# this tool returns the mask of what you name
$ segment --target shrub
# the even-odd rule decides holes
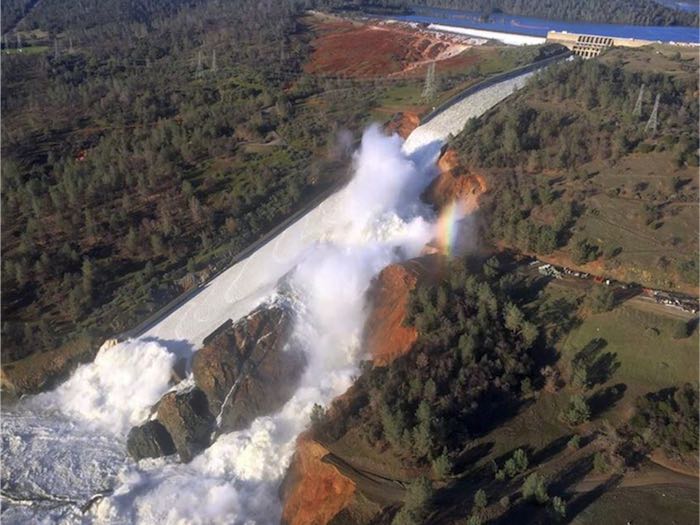
[[[547,492],[547,487],[544,479],[539,473],[531,473],[523,483],[522,490],[523,497],[527,500],[535,500],[537,503],[542,504],[546,503],[549,499]]]
[[[478,508],[478,509],[482,509],[486,507],[488,502],[487,495],[483,489],[479,489],[475,494],[474,499],[474,506]]]
[[[578,450],[580,447],[580,436],[578,435],[574,435],[567,443],[567,447],[570,449],[574,450]]]
[[[438,478],[443,479],[447,477],[451,474],[452,468],[452,463],[449,458],[445,449],[442,454],[435,459],[432,463],[432,467],[435,474]]]
[[[589,303],[591,308],[594,313],[600,313],[612,310],[615,303],[614,294],[612,290],[605,286],[595,286],[589,296]]]
[[[598,256],[598,247],[588,242],[588,239],[581,239],[575,242],[571,250],[572,259],[577,264],[583,264],[595,260]]]
[[[570,425],[575,426],[579,425],[590,420],[590,409],[588,404],[584,397],[580,395],[575,395],[571,397],[568,407],[561,414],[561,418]]]
[[[610,466],[603,452],[597,452],[594,456],[593,465],[594,471],[598,473],[605,473],[609,470]]]
[[[404,505],[399,513],[393,518],[392,525],[411,525],[424,523],[429,510],[430,502],[433,496],[433,490],[430,481],[424,477],[420,477],[410,484],[405,494]]]
[[[512,478],[526,471],[529,463],[526,452],[521,449],[517,449],[509,459],[505,462],[503,471],[508,477]]]
[[[560,496],[556,496],[552,498],[551,504],[552,506],[552,511],[556,519],[560,520],[566,518],[566,504]]]

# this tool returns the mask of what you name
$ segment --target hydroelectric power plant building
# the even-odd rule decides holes
[[[643,40],[631,38],[623,38],[593,35],[578,34],[565,32],[549,31],[547,34],[547,42],[560,44],[568,48],[575,54],[584,58],[591,58],[599,55],[605,49],[612,46],[623,47],[640,47],[655,43],[648,40]]]

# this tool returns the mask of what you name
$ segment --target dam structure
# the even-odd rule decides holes
[[[604,50],[610,47],[640,47],[653,44],[651,40],[644,40],[632,38],[623,38],[595,35],[579,34],[555,31],[548,31],[546,42],[559,44],[564,46],[571,50],[573,54],[586,58],[592,58],[597,56]]]
[[[387,264],[418,255],[434,233],[432,212],[420,200],[420,195],[437,171],[436,162],[444,142],[462,129],[468,119],[482,115],[525,84],[534,71],[530,71],[484,86],[436,114],[413,131],[404,144],[398,136],[386,137],[376,125],[365,132],[353,180],[261,247],[208,282],[201,291],[155,320],[140,336],[100,349],[94,362],[80,366],[71,377],[54,390],[20,400],[16,406],[3,411],[2,461],[4,469],[3,486],[3,518],[9,523],[192,523],[191,512],[207,508],[207,523],[279,523],[278,491],[299,434],[305,429],[313,403],[326,403],[349,388],[362,356],[356,337],[363,325],[364,295],[371,281]],[[257,307],[277,300],[287,301],[298,322],[298,340],[309,359],[308,369],[294,395],[279,412],[257,418],[245,429],[218,435],[215,441],[189,463],[180,463],[171,457],[137,463],[127,456],[126,437],[130,428],[146,421],[163,393],[193,386],[191,375],[173,386],[170,375],[178,358],[190,358],[202,345],[205,338],[228,320],[236,321],[249,315]]]
[[[189,346],[193,351],[201,346],[204,338],[229,319],[237,320],[251,311],[266,296],[272,293],[280,279],[295,266],[307,246],[314,243],[332,239],[334,231],[340,230],[337,209],[342,205],[344,189],[331,196],[245,259],[233,265],[204,286],[203,290],[146,330],[140,337],[168,344]],[[506,75],[501,81],[493,82],[489,81],[468,90],[468,96],[437,109],[414,130],[403,145],[403,151],[419,164],[434,163],[443,144],[451,136],[458,134],[470,118],[478,117],[525,85],[526,81],[540,68],[553,63],[546,61],[515,76]]]

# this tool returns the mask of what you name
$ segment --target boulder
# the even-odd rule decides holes
[[[199,452],[209,446],[214,426],[214,418],[210,412],[205,394],[199,388],[194,388],[181,392],[171,392],[164,395],[157,405],[157,418],[171,436],[175,448],[183,462],[188,462]]]
[[[217,416],[219,429],[223,431],[239,430],[249,425],[256,417],[269,414],[281,408],[292,396],[306,363],[302,351],[286,348],[292,325],[291,314],[281,305],[264,305],[234,324],[224,325],[195,355],[192,362],[192,370],[195,383],[206,395],[211,413]]]
[[[127,437],[127,451],[137,461],[144,458],[153,458],[173,454],[176,450],[172,438],[164,426],[156,420],[151,420],[139,426],[132,428]]]

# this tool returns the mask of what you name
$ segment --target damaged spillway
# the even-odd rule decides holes
[[[458,133],[469,118],[478,116],[522,86],[530,73],[479,90],[413,131],[405,143],[397,135],[386,137],[376,125],[367,129],[355,158],[355,175],[348,185],[244,260],[217,276],[199,293],[138,337],[99,352],[94,362],[83,366],[54,391],[24,399],[2,415],[2,490],[4,523],[53,522],[84,523],[279,523],[281,514],[278,492],[298,435],[305,429],[314,403],[326,404],[350,386],[364,352],[360,344],[366,314],[365,299],[372,279],[387,265],[417,256],[435,234],[435,213],[419,199],[436,173],[435,161],[447,136]]]

